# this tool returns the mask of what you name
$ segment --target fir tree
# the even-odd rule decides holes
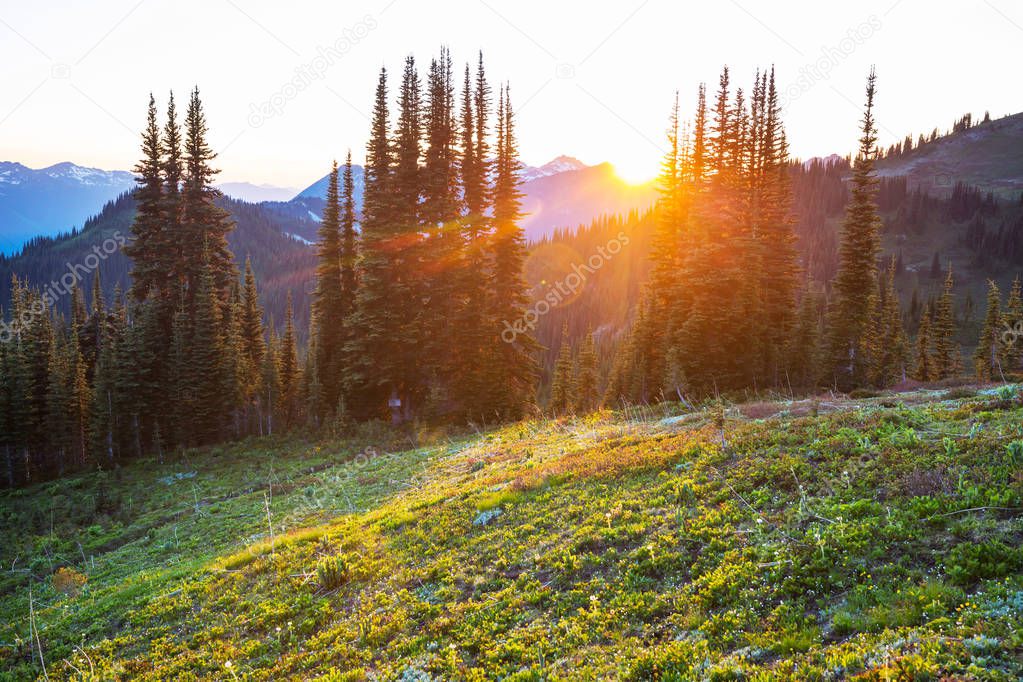
[[[274,327],[270,324],[270,335],[263,358],[261,369],[260,394],[260,406],[262,414],[260,434],[272,435],[276,427],[275,415],[281,410],[280,405],[282,398],[279,351],[279,345]]]
[[[403,289],[396,273],[400,265],[395,253],[401,247],[395,228],[395,196],[390,187],[395,183],[393,151],[389,138],[389,122],[386,69],[381,71],[376,90],[370,138],[367,146],[361,240],[361,278],[352,319],[352,336],[348,355],[352,360],[351,370],[347,374],[346,394],[359,397],[351,403],[358,417],[382,416],[387,399],[401,387],[401,354],[404,345],[401,331],[404,323],[399,305],[405,302]]]
[[[141,302],[147,300],[150,292],[163,287],[167,275],[159,249],[164,245],[164,204],[162,147],[155,100],[150,94],[146,126],[142,138],[143,159],[135,166],[137,187],[134,193],[137,208],[132,226],[133,241],[126,245],[125,252],[133,261],[131,293],[135,300]]]
[[[1002,340],[1001,358],[1004,371],[1017,371],[1023,363],[1023,337],[1018,333],[1023,330],[1023,291],[1020,279],[1017,275],[1010,290],[1002,320],[1003,328],[1000,335]]]
[[[578,367],[576,381],[575,408],[577,412],[585,414],[590,412],[597,407],[600,395],[599,388],[599,375],[598,358],[592,329],[585,337],[578,356]]]
[[[297,347],[297,338],[294,323],[294,319],[291,294],[289,290],[287,301],[286,310],[285,331],[280,343],[278,360],[280,387],[280,399],[278,403],[278,414],[282,417],[279,421],[289,427],[295,424],[298,414],[298,409],[300,394],[301,378]]]
[[[493,268],[494,286],[492,295],[493,309],[491,319],[498,321],[492,336],[497,352],[492,366],[494,375],[491,384],[494,394],[490,404],[494,411],[508,418],[520,417],[532,401],[537,374],[536,354],[539,347],[530,333],[520,334],[510,343],[502,341],[503,322],[513,323],[524,315],[527,306],[526,287],[522,274],[526,255],[525,238],[519,225],[521,193],[519,189],[521,164],[517,156],[517,145],[514,130],[514,118],[509,89],[506,85],[500,95],[497,132],[498,140],[493,210],[494,231],[493,244]]]
[[[164,220],[161,243],[154,247],[159,254],[162,262],[160,268],[168,281],[165,296],[165,302],[172,307],[176,306],[183,287],[186,285],[185,242],[185,235],[182,229],[182,212],[181,185],[184,172],[182,154],[182,135],[177,117],[174,96],[172,91],[169,96],[166,121],[163,132],[162,145],[163,162],[162,169],[164,184],[162,213]]]
[[[341,212],[338,167],[336,161],[329,175],[325,206],[319,231],[317,276],[317,286],[314,299],[314,332],[316,353],[314,357],[317,370],[316,375],[323,393],[322,400],[317,401],[318,410],[335,405],[340,395],[343,367],[342,363],[345,338],[345,324],[346,308],[345,293],[342,288],[342,263],[343,257],[341,227]],[[321,419],[326,415],[318,412],[315,417]]]
[[[841,387],[849,387],[862,380],[864,368],[862,358],[856,357],[869,321],[868,298],[876,280],[876,259],[880,249],[878,212],[876,199],[877,183],[874,171],[874,159],[877,137],[873,112],[876,76],[873,68],[867,80],[866,101],[859,151],[854,168],[852,192],[842,229],[842,238],[840,250],[840,268],[834,284],[835,300],[828,322],[830,332],[827,372],[830,378]]]
[[[998,286],[993,280],[989,280],[986,312],[977,347],[974,356],[974,365],[977,378],[982,381],[990,381],[1001,375],[1001,366],[999,361],[1000,337],[1002,332],[1001,315],[1001,296]]]
[[[226,359],[222,331],[221,307],[214,278],[214,266],[207,260],[199,274],[199,287],[194,299],[195,314],[188,351],[188,368],[189,384],[194,395],[193,406],[188,415],[195,441],[200,444],[212,443],[220,438],[227,402],[224,392]]]
[[[947,274],[941,298],[939,299],[932,329],[934,354],[933,359],[933,369],[934,379],[940,380],[954,376],[958,372],[959,350],[954,340],[956,329],[953,300],[953,289],[954,283],[952,269],[950,263]]]
[[[901,309],[895,286],[895,261],[894,256],[879,281],[877,320],[878,322],[874,337],[878,342],[872,349],[871,381],[878,387],[886,387],[902,381],[906,378],[906,365],[909,353],[908,343],[903,326]]]
[[[789,342],[788,359],[788,380],[790,385],[803,389],[811,388],[819,375],[818,367],[820,332],[820,316],[818,298],[812,291],[804,290],[801,298],[795,326]]]
[[[922,316],[918,330],[915,346],[914,373],[913,378],[919,381],[927,382],[935,378],[934,362],[931,354],[932,336],[931,328],[932,324],[930,312],[925,310]]]
[[[203,270],[208,266],[212,280],[213,291],[221,302],[225,299],[231,283],[237,275],[227,241],[227,236],[234,226],[228,213],[213,202],[222,194],[212,184],[217,171],[209,165],[217,157],[209,146],[206,137],[208,131],[204,112],[197,87],[191,95],[187,112],[184,152],[184,172],[182,185],[181,238],[183,257],[184,279],[190,298],[197,294]]]
[[[490,319],[488,282],[490,273],[490,221],[486,214],[490,187],[487,176],[487,160],[481,156],[480,144],[486,147],[486,98],[489,94],[481,57],[474,89],[468,64],[465,69],[461,109],[461,153],[458,166],[462,190],[463,210],[461,242],[463,247],[462,264],[459,280],[460,304],[455,313],[458,357],[453,373],[455,378],[455,397],[459,401],[463,415],[478,414],[488,398],[487,362],[489,346],[493,340],[490,330],[498,321]]]
[[[562,413],[568,410],[573,404],[576,396],[574,381],[574,364],[567,323],[563,328],[559,353],[555,366],[553,375],[549,408],[553,413]]]
[[[242,296],[242,308],[240,318],[240,331],[242,346],[246,355],[254,376],[258,375],[262,362],[265,349],[265,336],[263,322],[263,312],[259,304],[257,287],[250,259],[246,257],[245,269]]]

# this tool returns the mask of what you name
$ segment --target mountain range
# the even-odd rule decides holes
[[[105,203],[134,186],[134,174],[124,171],[109,171],[79,166],[66,161],[41,169],[32,169],[16,162],[2,161],[0,165],[0,252],[5,253],[13,251],[30,238],[41,235],[51,235],[81,227],[89,216],[96,214]]]
[[[1018,200],[1023,187],[1023,114],[975,125],[934,140],[908,152],[884,158],[877,164],[883,180],[880,195],[885,255],[897,255],[907,274],[899,289],[907,297],[917,287],[927,296],[935,280],[934,263],[953,263],[958,279],[969,289],[961,295],[981,301],[988,277],[1007,287],[1023,262],[1023,207]],[[99,171],[63,163],[37,172],[8,162],[0,166],[0,232],[3,243],[13,249],[32,237],[16,256],[0,256],[0,307],[6,303],[13,273],[38,286],[62,275],[68,263],[79,263],[92,246],[116,232],[129,233],[135,204],[126,190],[132,186],[131,173]],[[324,176],[288,200],[247,202],[224,196],[220,202],[238,223],[229,241],[240,265],[251,256],[267,311],[279,322],[289,293],[293,294],[300,330],[307,324],[308,300],[314,286],[315,250],[310,246],[316,239],[327,184]],[[523,224],[529,240],[542,255],[560,249],[575,263],[578,251],[562,248],[575,229],[601,216],[642,212],[656,201],[655,184],[632,186],[618,178],[610,164],[587,165],[569,157],[559,157],[546,165],[523,168]],[[799,246],[809,277],[822,283],[830,280],[837,266],[837,247],[850,170],[848,160],[832,154],[792,168]],[[98,214],[93,219],[56,223],[48,233],[15,231],[13,196],[39,214],[56,209],[48,204],[64,203],[65,193],[79,198],[91,190],[109,203],[79,210]],[[105,293],[128,286],[130,263],[120,252],[102,265]],[[1001,197],[996,207],[974,190],[952,198],[949,183],[966,183]],[[360,205],[364,182],[362,167],[354,167],[356,203]],[[953,163],[953,174],[940,175]]]
[[[15,162],[0,162],[0,253],[12,253],[33,237],[50,237],[81,228],[89,217],[97,214],[103,205],[134,187],[134,174],[127,171],[108,171],[80,166],[67,162],[36,170]],[[605,213],[621,213],[649,207],[656,198],[651,185],[631,186],[618,178],[609,163],[589,166],[572,157],[560,156],[541,166],[526,166],[521,171],[524,211],[523,225],[529,241],[535,241],[561,227],[573,227]],[[316,224],[322,213],[327,183],[326,174],[303,190],[242,182],[227,182],[218,186],[228,197],[250,203],[267,203],[272,211],[287,215],[303,224],[302,219],[313,218],[304,231],[293,236],[309,242],[316,240]],[[353,166],[356,205],[360,205],[364,183],[362,166]]]

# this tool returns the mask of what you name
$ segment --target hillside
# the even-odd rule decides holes
[[[0,666],[4,679],[30,679],[47,673],[51,679],[673,679],[1019,679],[1023,672],[1023,478],[1023,404],[1019,386],[979,390],[929,390],[862,400],[780,401],[682,412],[678,405],[558,421],[534,420],[471,436],[420,430],[401,443],[368,426],[344,441],[262,440],[200,451],[1,493]]]
[[[1017,199],[1023,191],[1023,112],[998,119],[973,125],[967,129],[944,136],[920,146],[908,153],[883,160],[878,165],[881,176],[907,176],[911,188],[919,188],[931,194],[947,197],[958,181],[1009,199]]]
[[[291,236],[305,230],[312,222],[308,217],[296,216],[277,210],[273,204],[252,204],[221,196],[216,203],[230,213],[237,226],[227,238],[240,270],[247,256],[251,256],[253,267],[260,281],[262,299],[265,306],[277,313],[276,318],[281,321],[288,290],[294,292],[296,309],[307,309],[311,289],[307,286],[315,261],[315,254],[307,245]],[[82,230],[51,237],[37,237],[30,241],[14,256],[0,258],[0,307],[6,308],[9,302],[12,274],[26,279],[35,286],[44,286],[53,280],[59,280],[71,266],[82,264],[87,254],[117,234],[130,237],[135,211],[134,199],[125,194],[106,204],[96,216],[87,220]],[[109,302],[116,287],[125,292],[129,286],[130,260],[118,250],[99,263],[104,293]],[[58,310],[68,311],[69,296],[62,296],[57,302]],[[91,287],[91,272],[84,283],[86,291]]]
[[[107,171],[79,166],[66,162],[40,169],[32,169],[15,162],[0,161],[0,253],[12,253],[30,238],[42,235],[52,236],[59,232],[79,228],[107,202],[135,185],[134,175],[126,171]]]

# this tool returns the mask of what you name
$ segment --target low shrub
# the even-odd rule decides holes
[[[51,582],[54,590],[69,596],[77,596],[87,581],[87,577],[71,568],[67,567],[61,567],[51,576]]]
[[[966,586],[973,585],[981,580],[1001,578],[1023,569],[1023,549],[1011,547],[997,540],[978,543],[966,542],[958,545],[953,548],[946,562],[946,570],[950,580],[959,585]]]
[[[347,561],[344,556],[336,555],[321,559],[317,564],[317,575],[320,586],[325,590],[329,591],[338,589],[348,581],[350,572],[350,568]]]

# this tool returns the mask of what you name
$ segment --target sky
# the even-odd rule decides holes
[[[483,50],[489,80],[510,82],[523,162],[537,166],[565,153],[589,164],[611,161],[626,180],[639,181],[655,176],[664,150],[668,116],[676,90],[687,117],[695,105],[697,85],[704,80],[713,92],[722,65],[730,66],[734,83],[749,89],[756,69],[774,66],[782,93],[785,121],[792,153],[800,158],[850,152],[855,146],[865,78],[872,64],[878,71],[877,113],[881,145],[937,128],[944,130],[965,112],[1001,116],[1023,111],[1023,94],[1016,71],[1023,60],[1023,4],[1012,0],[863,0],[856,2],[721,0],[697,3],[674,0],[622,0],[614,2],[460,0],[454,3],[387,0],[317,2],[257,0],[98,0],[93,2],[0,0],[0,158],[37,168],[63,161],[107,169],[131,169],[139,156],[139,136],[151,90],[162,110],[171,89],[183,104],[191,87],[200,87],[221,180],[302,188],[321,176],[350,148],[357,164],[363,159],[374,85],[383,65],[397,77],[405,56],[412,53],[424,68],[442,44],[450,47],[458,73]]]

